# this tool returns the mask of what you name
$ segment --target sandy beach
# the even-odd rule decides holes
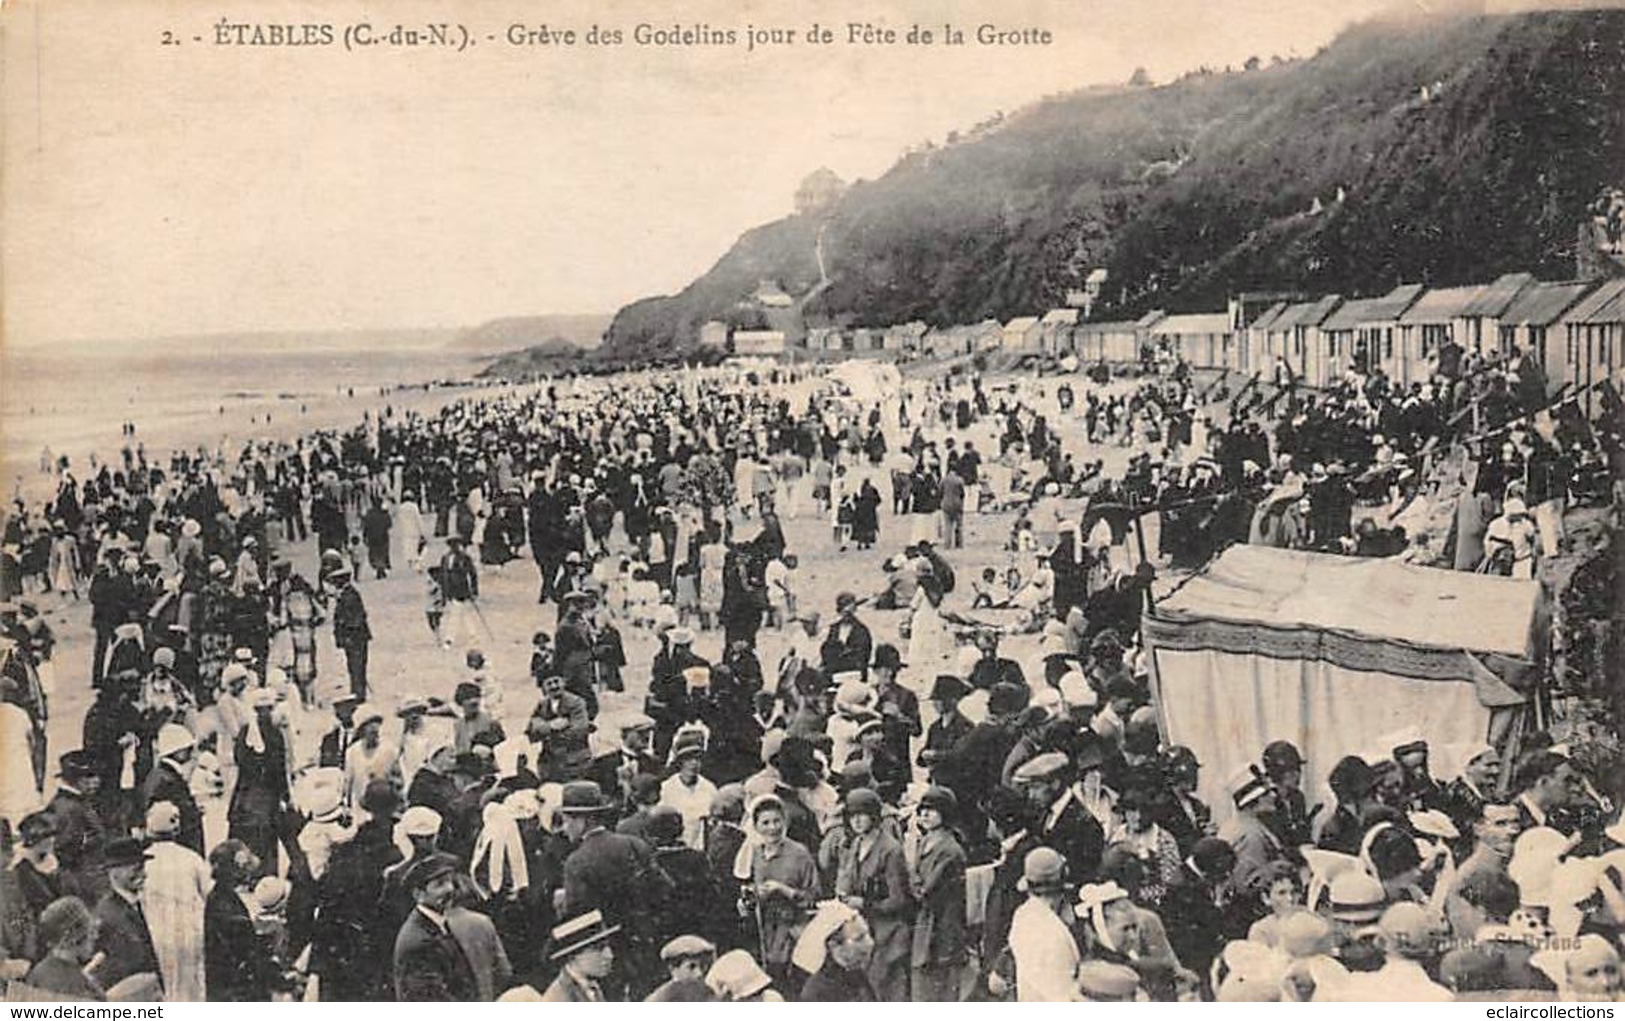
[[[456,683],[467,678],[463,646],[447,651],[436,642],[423,614],[425,577],[400,567],[387,578],[376,581],[367,570],[358,579],[374,632],[369,671],[375,701],[391,712],[405,697],[437,695],[448,700]],[[891,516],[889,469],[865,464],[855,469],[849,484],[854,491],[865,477],[872,478],[883,497],[879,543],[873,551],[840,550],[832,539],[829,517],[816,515],[809,498],[799,515],[782,517],[789,548],[801,561],[792,581],[802,608],[819,610],[828,621],[837,593],[846,589],[871,598],[884,588],[883,561],[913,541],[912,521]],[[490,674],[504,685],[504,722],[511,733],[521,730],[538,697],[528,673],[531,635],[537,630],[554,631],[558,607],[536,603],[540,576],[528,555],[500,568],[482,568],[478,648],[485,653]],[[79,745],[79,724],[93,696],[88,681],[93,634],[89,625],[89,605],[48,595],[41,606],[59,639],[49,732],[52,754]],[[306,415],[254,425],[240,408],[224,424],[229,435],[287,438],[314,428],[347,427],[389,405],[397,411],[429,412],[474,393],[485,396],[525,389],[521,387],[405,389],[386,394],[333,395],[312,403]],[[1014,616],[1009,611],[971,611],[971,579],[988,566],[1003,572],[1014,561],[1024,574],[1032,569],[1032,555],[1005,551],[1014,513],[967,514],[964,549],[947,553],[961,581],[944,605],[950,611],[991,621]],[[656,642],[653,632],[620,622],[627,656],[626,692],[604,694],[595,738],[612,744],[620,721],[641,710]],[[1108,474],[1121,472],[1131,449],[1087,444],[1080,417],[1061,416],[1054,400],[1054,380],[1023,379],[1019,385],[1044,409],[1077,461],[1106,459]],[[342,654],[333,645],[330,627],[319,634],[317,698],[324,705],[348,685]],[[299,753],[309,759],[332,717],[323,707],[308,714],[294,713]],[[865,608],[861,614],[879,641],[908,648],[898,631],[905,613]],[[145,439],[150,454],[171,444],[196,446],[185,431],[186,415],[180,413]],[[759,640],[759,658],[770,675],[791,642],[789,632],[764,629]],[[279,547],[306,576],[315,576],[318,554],[313,541]],[[1015,635],[1005,639],[1005,653],[1021,662],[1037,663],[1038,635]],[[991,423],[983,421],[965,435],[989,456],[999,447]],[[721,660],[721,631],[700,632],[694,651],[712,660]],[[920,692],[928,689],[933,678],[914,668],[904,670],[903,682]],[[906,440],[893,416],[886,427],[891,451]],[[949,435],[935,420],[923,430],[929,439]],[[433,540],[427,554],[431,563],[445,551],[443,540]],[[1016,381],[1012,378],[987,381],[991,394]],[[755,523],[745,521],[743,535],[754,535]]]

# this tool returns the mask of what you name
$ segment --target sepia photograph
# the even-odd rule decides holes
[[[9,1016],[161,1018],[168,1004],[215,1002],[1476,1003],[1492,1017],[1625,998],[1625,5],[1542,0],[392,0],[3,0],[0,17],[0,986]],[[25,1013],[34,1002],[122,1004],[130,1014]]]

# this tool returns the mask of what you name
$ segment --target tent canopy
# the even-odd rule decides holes
[[[1311,800],[1333,764],[1346,754],[1385,754],[1391,735],[1413,726],[1435,746],[1516,741],[1538,674],[1546,618],[1539,583],[1421,567],[1389,560],[1363,559],[1238,544],[1156,606],[1143,622],[1159,719],[1168,742],[1190,746],[1203,765],[1201,790],[1221,817],[1230,811],[1223,782],[1237,770],[1257,761],[1265,743],[1290,739],[1304,755]]]
[[[1227,550],[1211,567],[1157,606],[1156,616],[1173,621],[1210,620],[1272,628],[1333,630],[1374,640],[1452,651],[1464,650],[1533,661],[1541,592],[1539,583],[1423,567],[1392,561],[1277,549],[1255,545],[1236,545]]]

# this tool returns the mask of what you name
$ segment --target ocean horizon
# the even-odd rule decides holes
[[[116,461],[125,444],[143,443],[152,457],[173,449],[219,445],[308,420],[310,429],[346,424],[346,411],[359,423],[364,410],[385,405],[397,388],[468,381],[488,362],[490,356],[446,347],[298,349],[294,350],[145,350],[135,347],[90,351],[77,347],[9,350],[0,364],[0,433],[8,491],[41,475],[39,462],[48,449],[52,458],[66,454],[82,480],[93,452],[102,461]],[[133,441],[122,436],[123,423],[136,425]]]

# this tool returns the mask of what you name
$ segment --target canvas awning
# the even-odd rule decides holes
[[[1539,583],[1422,567],[1399,562],[1237,545],[1155,607],[1143,622],[1143,637],[1150,652],[1155,701],[1167,741],[1192,747],[1203,764],[1203,791],[1222,802],[1224,777],[1253,760],[1272,739],[1292,740],[1308,760],[1305,776],[1318,784],[1340,757],[1379,745],[1384,736],[1413,725],[1436,745],[1498,740],[1515,733],[1532,697],[1545,644],[1546,613]]]

